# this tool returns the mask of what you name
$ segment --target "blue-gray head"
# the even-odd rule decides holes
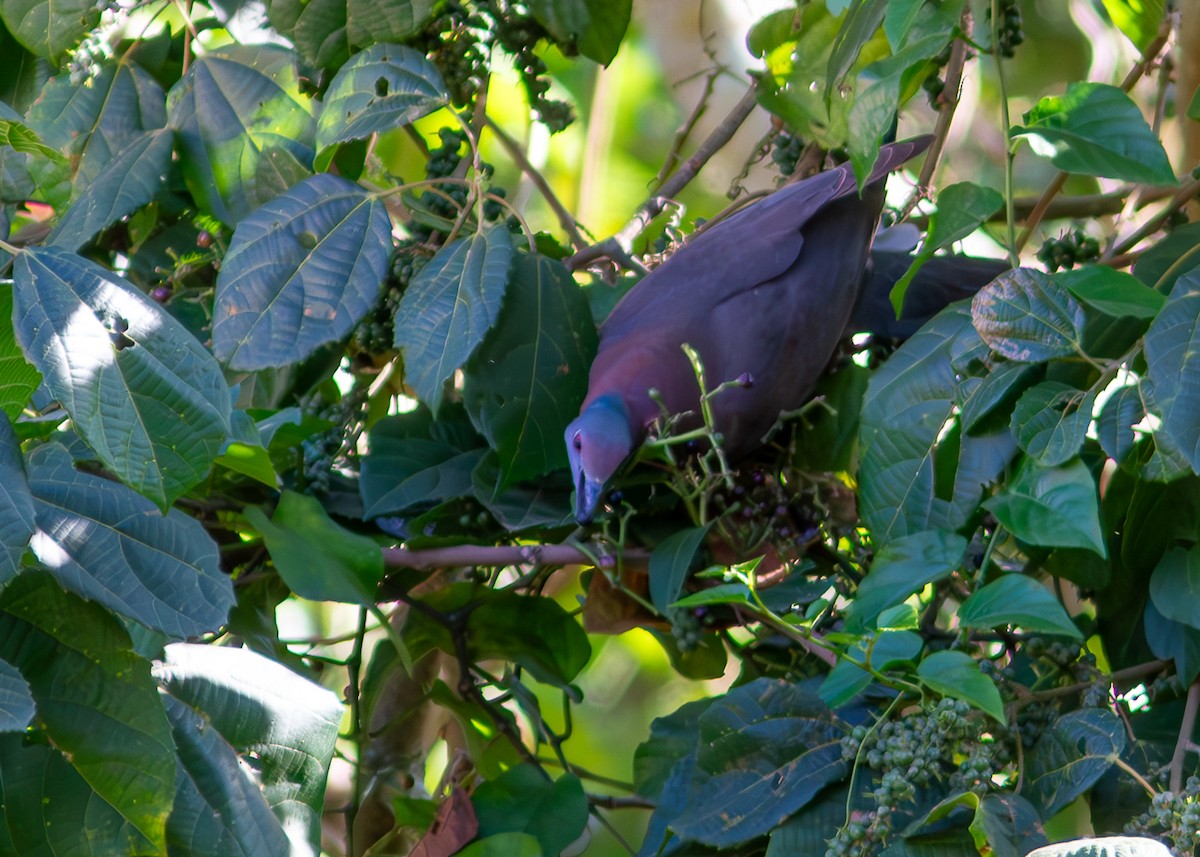
[[[566,429],[565,438],[576,496],[576,519],[581,524],[590,523],[604,497],[604,486],[635,447],[628,410],[619,396],[611,393],[595,398]]]

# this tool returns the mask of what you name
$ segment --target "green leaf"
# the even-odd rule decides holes
[[[1048,466],[1064,464],[1080,451],[1090,425],[1095,398],[1094,392],[1080,390],[1055,381],[1044,381],[1025,391],[1017,402],[1012,415],[1010,427],[1022,449],[1041,464]]]
[[[32,451],[27,460],[29,488],[33,496],[37,530],[29,544],[34,554],[63,587],[170,636],[182,638],[213,631],[223,624],[234,599],[229,577],[221,570],[217,547],[198,521],[172,508],[164,517],[148,500],[116,482],[74,470],[69,454],[58,444],[49,444]]]
[[[281,854],[289,853],[288,839],[256,782],[247,773],[233,748],[200,714],[183,703],[168,696],[165,702],[178,757],[175,800],[166,830],[168,847],[194,857],[226,857],[230,855]]]
[[[252,753],[258,778],[268,803],[291,840],[293,853],[318,853],[326,780],[345,707],[334,694],[278,663],[244,649],[176,643],[166,647],[164,660],[155,667],[155,675],[173,697],[195,709],[240,754]]]
[[[41,382],[40,374],[26,359],[16,339],[15,325],[0,323],[0,412],[7,416],[9,420],[16,420]],[[12,319],[13,289],[11,283],[0,283],[0,320]]]
[[[1165,0],[1101,0],[1109,17],[1118,28],[1143,53],[1157,35],[1165,14]]]
[[[972,593],[958,610],[959,623],[966,627],[988,629],[1000,626],[1015,626],[1030,631],[1068,636],[1082,640],[1083,636],[1058,600],[1048,589],[1031,578],[1021,574],[1014,573],[1005,575]]]
[[[672,533],[655,546],[649,561],[649,583],[651,599],[655,607],[661,614],[666,615],[671,605],[679,599],[697,553],[703,543],[709,528],[705,526],[679,530]]]
[[[1083,309],[1072,296],[1060,287],[1055,277],[1033,269],[1019,268],[1002,274],[980,291],[973,300],[971,310],[976,330],[989,347],[1009,360],[1034,363],[1082,353],[1081,338],[1085,319]]]
[[[1050,818],[1089,790],[1109,769],[1125,750],[1127,743],[1125,727],[1118,715],[1106,709],[1090,708],[1068,713],[1057,719],[1042,735],[1026,756],[1026,796],[1040,811],[1043,818]]]
[[[574,519],[570,511],[570,485],[564,480],[557,484],[552,478],[508,487],[502,486],[502,475],[498,456],[489,450],[479,459],[472,472],[473,495],[504,528],[511,533],[536,528],[571,526]]]
[[[1162,556],[1150,577],[1149,589],[1154,605],[1163,616],[1191,627],[1200,629],[1200,548],[1185,549],[1176,546]]]
[[[36,711],[36,705],[30,688],[18,669],[5,661],[0,660],[0,732],[24,732],[34,718]]]
[[[436,413],[441,403],[443,384],[472,354],[496,322],[509,277],[513,251],[509,231],[503,225],[490,227],[479,233],[444,246],[409,284],[398,305],[394,321],[395,345],[403,350],[406,378],[421,400]]]
[[[300,93],[294,51],[271,45],[233,45],[206,52],[194,61],[183,78],[172,89],[167,103],[171,127],[176,131],[185,179],[194,199],[216,218],[232,225],[288,188],[288,184],[270,179],[271,173],[260,171],[260,163],[270,148],[281,147],[302,164],[312,164],[312,144],[316,123],[312,115],[312,99]]]
[[[163,854],[161,843],[154,844],[144,836],[93,788],[71,765],[58,750],[46,744],[28,741],[24,735],[0,735],[0,852],[12,855],[78,854],[111,857],[146,857]]]
[[[1166,618],[1157,609],[1152,600],[1147,600],[1142,619],[1146,644],[1153,655],[1158,658],[1174,662],[1176,674],[1181,681],[1193,682],[1200,673],[1200,631],[1190,626]]]
[[[173,148],[173,133],[165,129],[157,129],[137,137],[113,157],[75,199],[50,234],[47,243],[69,250],[77,250],[103,229],[152,201],[166,181]]]
[[[890,296],[893,307],[899,316],[909,284],[923,265],[939,250],[944,249],[970,235],[1003,205],[1004,197],[994,190],[968,182],[961,182],[942,189],[938,194],[938,208],[931,216],[928,231],[920,250],[914,258],[909,268],[893,287]]]
[[[272,519],[268,519],[257,507],[246,507],[245,513],[248,520],[262,535],[273,562],[280,575],[295,594],[313,601],[331,601],[369,605],[376,603],[376,591],[385,571],[380,546],[370,539],[348,531],[333,521],[316,498],[285,490],[281,494]]]
[[[467,583],[455,583],[438,590],[421,601],[445,615],[459,610],[466,617],[459,633],[466,642],[469,657],[475,661],[499,658],[521,664],[538,680],[560,687],[568,685],[586,665],[591,653],[590,643],[578,621],[553,600],[544,597],[524,596]],[[426,651],[435,648],[453,655],[457,652],[455,639],[444,625],[413,610],[404,627],[403,636],[415,661]]]
[[[535,17],[558,42],[576,46],[583,55],[605,66],[612,62],[623,39],[631,17],[632,0],[531,0],[529,6]]]
[[[1176,178],[1160,141],[1145,120],[1135,102],[1120,88],[1106,84],[1087,82],[1071,82],[1064,96],[1045,96],[1024,117],[1025,126],[1014,126],[1012,136],[1026,137],[1037,154],[1047,158],[1062,171],[1139,183],[1175,185]]]
[[[0,588],[19,573],[21,565],[21,559],[35,529],[34,503],[26,478],[19,444],[8,418],[0,413]]]
[[[60,74],[47,82],[29,111],[29,123],[49,146],[69,157],[69,163],[31,161],[30,166],[37,180],[39,193],[56,208],[65,209],[70,198],[85,190],[101,173],[118,153],[146,133],[166,125],[165,95],[161,87],[149,73],[132,63],[109,62],[84,86],[78,86],[69,73]]]
[[[915,662],[923,646],[923,641],[917,634],[907,631],[884,631],[858,641],[848,652],[853,661],[841,658],[825,677],[818,692],[822,700],[832,709],[840,709],[874,682],[874,676],[854,662],[863,662],[879,672],[891,665]]]
[[[544,857],[537,839],[529,834],[516,832],[498,834],[471,843],[455,853],[457,857]]]
[[[305,180],[242,220],[236,229],[217,279],[213,326],[213,346],[216,357],[234,369],[251,370],[288,365],[300,361],[322,345],[344,338],[374,304],[388,270],[392,249],[390,220],[383,201],[342,178],[322,173]]]
[[[347,0],[271,0],[266,4],[270,23],[278,32],[289,37],[302,57],[314,66],[321,68],[337,68],[349,59],[351,52],[347,30],[348,5]]]
[[[161,850],[165,847],[165,825],[174,797],[175,757],[169,726],[147,662],[133,653],[128,633],[105,608],[62,591],[48,575],[29,572],[9,584],[0,595],[0,657],[17,668],[28,683],[38,710],[38,720],[55,747],[62,751],[91,788],[138,831]]]
[[[61,65],[68,55],[100,22],[101,8],[89,0],[6,0],[0,3],[0,18],[14,37],[32,52],[56,65]]]
[[[583,833],[589,817],[587,797],[578,778],[568,773],[552,781],[529,764],[512,767],[497,778],[480,783],[470,797],[479,823],[478,837],[482,839],[502,833],[525,833],[535,837],[544,855],[560,854]]]
[[[1144,419],[1145,411],[1137,384],[1131,384],[1120,388],[1113,392],[1103,406],[1096,422],[1097,438],[1106,455],[1119,464],[1123,463],[1134,448],[1136,437],[1133,427]]]
[[[848,607],[847,622],[853,628],[864,628],[869,626],[882,610],[902,602],[928,585],[948,577],[961,563],[968,544],[965,538],[955,533],[937,530],[930,530],[911,534],[889,541],[876,553],[870,569],[860,584],[855,598]]]
[[[496,323],[469,361],[464,372],[463,399],[474,424],[497,453],[501,464],[501,488],[567,466],[566,449],[561,439],[569,422],[577,415],[587,389],[588,370],[598,342],[586,299],[562,263],[544,257],[517,254],[511,275],[511,284]]]
[[[985,487],[1000,474],[1015,449],[1015,442],[1006,428],[986,434],[964,434],[957,425],[960,356],[984,349],[965,308],[946,309],[909,340],[874,373],[867,390],[861,415],[860,512],[878,545],[908,534],[934,529],[954,530],[965,525],[976,510]]]
[[[842,728],[815,693],[791,683],[761,678],[740,687],[712,703],[698,718],[699,740],[695,768],[685,807],[670,827],[681,837],[720,848],[738,844],[769,832],[814,798],[826,786],[842,779],[849,768],[841,753]]]
[[[1168,435],[1172,446],[1184,456],[1195,472],[1200,472],[1200,393],[1194,381],[1200,371],[1200,271],[1192,271],[1177,280],[1165,305],[1145,335],[1145,350],[1149,380],[1153,385],[1153,396],[1155,407],[1162,419],[1161,431]]]
[[[1046,547],[1077,547],[1089,549],[1103,557],[1107,556],[1106,544],[1100,527],[1096,484],[1088,468],[1078,458],[1063,466],[1048,467],[1026,458],[1015,476],[1001,492],[984,502],[983,506],[996,515],[997,519],[1018,538],[1029,544]]]
[[[960,384],[958,392],[963,430],[968,433],[975,433],[1003,419],[1004,424],[1009,422],[1012,410],[1021,394],[1043,376],[1045,367],[1041,364],[1031,364],[1007,361],[1001,361],[990,367],[983,378],[969,376]]]
[[[635,793],[649,799],[656,799],[665,795],[665,790],[672,773],[689,754],[694,754],[698,744],[698,728],[700,715],[715,702],[717,698],[703,698],[682,705],[670,714],[655,718],[651,724],[649,738],[637,746],[633,762]]]
[[[941,695],[962,700],[983,711],[1002,723],[1006,722],[1002,699],[993,680],[980,671],[978,662],[963,652],[946,650],[934,653],[922,660],[917,669],[917,674],[922,684]]]
[[[345,0],[347,38],[352,45],[367,46],[379,43],[401,42],[418,35],[440,7],[438,0]]]
[[[13,324],[25,354],[43,375],[48,389],[70,414],[73,424],[104,463],[127,484],[165,508],[206,476],[229,430],[230,398],[221,370],[207,350],[164,309],[122,278],[90,261],[56,248],[26,248],[15,262]]]
[[[705,588],[673,602],[669,606],[676,609],[715,605],[719,604],[750,605],[754,604],[749,587],[741,582],[736,583],[727,583]]]
[[[1141,319],[1152,319],[1160,312],[1166,300],[1163,294],[1144,284],[1136,276],[1101,265],[1089,265],[1059,274],[1054,278],[1081,302],[1114,318],[1129,317]]]
[[[1029,852],[1025,857],[1171,857],[1171,853],[1165,845],[1157,840],[1144,837],[1126,836],[1080,838],[1041,847]],[[1112,0],[1106,0],[1106,4]]]
[[[366,138],[372,134],[405,126],[445,105],[448,98],[440,73],[421,53],[407,46],[384,44],[374,46],[357,54],[334,76],[323,99],[323,108],[317,123],[316,140],[321,162],[326,162],[332,154],[327,148],[343,141]]]
[[[840,86],[858,59],[863,47],[872,39],[884,20],[888,5],[887,0],[856,0],[842,20],[832,46],[825,75],[825,101],[832,100],[835,88]]]
[[[65,160],[60,152],[42,142],[36,133],[26,125],[18,120],[7,118],[0,118],[0,146],[7,147],[18,153],[27,154],[38,154],[51,159],[59,161]]]

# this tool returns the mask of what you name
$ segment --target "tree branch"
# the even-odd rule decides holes
[[[384,564],[388,569],[410,568],[427,570],[474,566],[555,565],[592,564],[590,555],[579,548],[566,544],[509,545],[460,545],[437,548],[417,549],[398,547],[383,549]],[[626,558],[648,558],[649,552],[628,550],[623,553]]]

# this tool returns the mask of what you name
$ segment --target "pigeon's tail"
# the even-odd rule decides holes
[[[910,337],[927,321],[949,304],[972,296],[996,277],[1009,269],[1009,263],[999,260],[953,255],[933,257],[923,265],[907,289],[900,317],[897,319],[890,300],[891,289],[909,267],[912,257],[908,253],[875,249],[871,254],[863,289],[847,329],[849,333],[864,332],[891,339],[904,339]]]

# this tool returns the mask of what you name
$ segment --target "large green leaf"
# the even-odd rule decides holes
[[[33,451],[27,461],[29,485],[33,496],[37,529],[31,541],[32,551],[64,588],[104,605],[129,618],[176,638],[213,631],[223,623],[234,600],[230,580],[221,570],[217,548],[200,523],[175,509],[163,516],[148,500],[120,484],[75,470],[68,452],[54,443]]]
[[[962,700],[990,715],[1002,724],[1006,722],[1003,703],[998,689],[992,678],[980,671],[978,662],[968,654],[959,651],[943,650],[932,654],[922,660],[917,669],[917,674],[922,684],[944,696]]]
[[[1027,138],[1036,153],[1050,159],[1060,170],[1139,183],[1176,184],[1176,178],[1160,141],[1143,117],[1138,105],[1121,89],[1112,85],[1090,82],[1071,82],[1063,96],[1045,96],[1024,117],[1025,126],[1014,126],[1012,135]]]
[[[438,0],[346,0],[347,37],[352,45],[367,46],[379,43],[402,42],[418,34],[430,20],[433,14],[440,6]]]
[[[1089,391],[1083,391],[1055,381],[1044,381],[1025,391],[1017,402],[1011,418],[1011,430],[1025,452],[1046,466],[1055,466],[1065,463],[1079,452],[1091,423],[1095,394]]]
[[[494,779],[480,783],[470,797],[479,825],[479,839],[503,833],[526,833],[536,838],[544,855],[560,854],[583,833],[589,817],[587,797],[578,778],[568,773],[553,781],[530,765],[517,765]]]
[[[36,710],[36,705],[30,688],[18,669],[5,661],[0,660],[0,732],[24,732],[33,720]]]
[[[63,156],[56,150],[42,142],[36,133],[23,122],[23,117],[6,104],[0,101],[0,203],[21,203],[35,194],[35,184],[29,168],[30,157],[35,155],[57,161],[63,160]]]
[[[1172,857],[1172,853],[1162,842],[1146,837],[1122,836],[1110,836],[1108,837],[1088,837],[1070,840],[1038,848],[1028,853],[1025,857]]]
[[[869,572],[860,583],[855,599],[848,606],[847,619],[851,627],[862,628],[871,624],[881,611],[903,601],[929,584],[948,577],[962,562],[967,546],[967,540],[959,534],[943,531],[932,530],[908,534],[888,542],[876,553]]]
[[[1088,548],[1103,557],[1108,555],[1100,525],[1096,484],[1088,468],[1078,458],[1058,468],[1044,466],[1031,459],[1026,459],[1015,476],[1000,493],[985,501],[984,506],[996,515],[997,519],[1018,538],[1032,545],[1048,547],[1075,547]]]
[[[1050,275],[1030,268],[1019,268],[1002,274],[976,294],[971,309],[975,327],[988,346],[1009,360],[1024,362],[1039,362],[1081,353],[1081,339],[1085,319],[1083,309],[1072,295]]]
[[[336,143],[367,137],[372,134],[405,126],[445,105],[448,98],[440,73],[421,53],[408,46],[381,44],[360,52],[334,76],[323,99],[323,108],[317,123],[316,142],[319,152]]]
[[[1200,472],[1200,390],[1196,383],[1200,367],[1200,271],[1192,271],[1177,280],[1165,305],[1146,333],[1145,348],[1149,379],[1153,386],[1154,403],[1162,420],[1162,431],[1169,435],[1172,446],[1183,454],[1195,472]]]
[[[6,416],[0,413],[0,588],[17,574],[20,568],[20,561],[35,527],[33,499],[26,479],[21,452],[15,433]]]
[[[960,370],[956,365],[962,354],[983,349],[968,312],[961,306],[945,310],[909,340],[871,377],[861,415],[860,511],[878,544],[909,534],[933,529],[954,530],[966,524],[977,508],[985,487],[999,475],[1016,448],[1008,428],[990,433],[968,434],[959,430],[957,398]]]
[[[332,601],[370,605],[375,603],[377,586],[384,576],[383,558],[378,544],[368,538],[346,530],[331,519],[317,499],[289,491],[283,491],[271,520],[256,507],[247,507],[245,513],[249,521],[262,535],[273,562],[280,575],[295,594],[311,600]]]
[[[37,55],[59,66],[69,53],[84,37],[100,23],[101,7],[90,0],[22,0],[4,0],[0,5],[0,16],[10,32],[26,47]]]
[[[1104,404],[1096,422],[1096,434],[1101,447],[1107,455],[1119,464],[1123,463],[1134,447],[1137,438],[1133,427],[1141,422],[1145,416],[1145,409],[1142,402],[1138,384],[1130,384],[1119,388],[1112,393]]]
[[[50,857],[54,855],[85,855],[89,857],[162,857],[162,843],[155,844],[145,837],[93,788],[64,757],[60,751],[46,744],[30,742],[23,735],[0,735],[0,853],[24,857]]]
[[[629,23],[632,9],[632,0],[530,0],[529,6],[534,15],[553,37],[560,42],[577,46],[581,54],[603,65],[608,65],[615,57]]]
[[[443,247],[409,284],[400,301],[394,318],[395,344],[403,350],[406,378],[421,400],[436,413],[441,403],[443,383],[470,357],[496,321],[508,281],[513,252],[510,234],[504,225],[491,227]]]
[[[695,766],[684,809],[670,827],[684,839],[692,839],[718,848],[731,846],[765,834],[814,798],[824,787],[845,777],[848,766],[841,753],[842,727],[815,693],[792,683],[761,678],[732,691],[709,706],[698,718],[698,746]]]
[[[183,703],[168,696],[164,699],[178,756],[175,801],[166,828],[168,847],[191,857],[254,857],[289,853],[288,839],[259,787],[230,745],[217,730],[211,728],[203,716]]]
[[[968,182],[961,182],[944,188],[938,192],[938,209],[931,215],[928,231],[920,250],[914,258],[909,268],[893,287],[890,296],[893,307],[899,315],[909,285],[921,267],[938,251],[969,236],[1003,205],[1004,197],[995,190]]]
[[[351,56],[351,50],[346,29],[348,10],[346,0],[269,0],[267,4],[269,20],[277,31],[289,37],[302,57],[313,66],[324,68],[337,68]]]
[[[174,748],[163,706],[151,676],[149,663],[133,653],[129,636],[120,622],[101,606],[64,592],[47,574],[26,573],[0,592],[0,657],[19,669],[29,685],[38,710],[38,721],[53,744],[105,802],[111,806],[143,836],[161,848],[165,845],[165,824],[173,802],[175,769]]]
[[[229,430],[230,396],[220,369],[208,351],[164,309],[120,277],[90,261],[56,248],[27,248],[15,262],[13,325],[27,357],[41,371],[49,390],[71,416],[74,425],[105,464],[125,482],[164,508],[206,476]]]
[[[826,676],[819,689],[820,698],[832,709],[840,709],[869,687],[875,679],[872,673],[857,664],[861,663],[880,673],[891,665],[915,663],[923,647],[923,642],[920,636],[910,631],[900,630],[889,630],[865,637],[851,647],[848,652],[850,659],[839,659],[836,665]]]
[[[1026,756],[1026,797],[1040,809],[1042,817],[1050,818],[1092,787],[1124,751],[1127,743],[1125,725],[1116,714],[1106,709],[1091,708],[1071,712],[1062,716],[1046,730]]]
[[[563,265],[545,256],[516,255],[506,299],[496,324],[466,365],[462,397],[474,423],[500,457],[502,486],[533,478],[567,465],[565,446],[561,440],[567,425],[577,414],[587,389],[588,370],[598,342],[586,299]]]
[[[46,162],[41,168],[36,161],[31,163],[39,180],[39,192],[54,204],[65,203],[66,198],[84,192],[118,153],[147,132],[162,128],[166,123],[165,95],[162,88],[149,73],[131,63],[108,63],[84,86],[77,85],[68,73],[58,75],[46,83],[29,113],[29,122],[46,143],[71,159],[71,165]],[[73,173],[75,182],[54,187],[53,182],[68,180]]]
[[[205,53],[193,62],[186,75],[171,90],[168,101],[170,124],[177,132],[185,178],[195,200],[222,221],[233,225],[254,210],[287,189],[290,184],[261,169],[261,162],[272,148],[282,149],[304,166],[312,165],[312,142],[316,124],[312,114],[312,100],[300,93],[293,51],[269,45],[233,45]]]
[[[249,370],[289,365],[303,359],[318,347],[346,336],[375,302],[387,272],[392,249],[390,220],[383,202],[347,180],[325,173],[310,177],[254,212],[239,223],[218,276],[213,325],[213,349],[218,358],[234,369]]]
[[[30,397],[41,381],[40,374],[25,358],[17,341],[14,326],[0,323],[0,411],[11,420],[17,419],[29,401]],[[13,288],[11,283],[0,282],[0,319],[12,319]]]
[[[961,626],[988,629],[999,626],[1017,626],[1029,631],[1068,636],[1082,640],[1082,635],[1060,602],[1047,588],[1028,576],[1014,573],[1005,575],[975,591],[959,608],[958,617]]]
[[[201,712],[207,722],[240,754],[252,754],[264,794],[290,841],[293,854],[318,853],[326,781],[343,713],[343,705],[334,694],[276,662],[244,649],[178,643],[167,646],[163,662],[155,666],[155,675],[173,697]],[[190,754],[181,751],[181,758],[187,760]]]
[[[149,203],[166,183],[173,147],[173,133],[160,128],[135,138],[111,159],[85,187],[67,209],[46,242],[70,250],[75,250],[90,240],[101,230]]]
[[[1128,316],[1140,319],[1153,319],[1162,308],[1165,301],[1163,294],[1143,283],[1136,276],[1102,265],[1090,265],[1061,273],[1055,279],[1081,302],[1114,318]]]

